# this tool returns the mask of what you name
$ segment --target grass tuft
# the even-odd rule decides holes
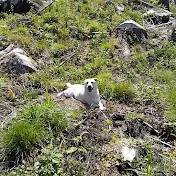
[[[50,101],[45,101],[41,103],[34,103],[29,105],[22,110],[21,115],[26,120],[33,124],[42,123],[45,128],[48,129],[50,128],[55,131],[59,132],[65,129],[68,125],[68,120],[67,118],[68,112],[67,112],[63,109],[59,109],[53,101],[49,100]]]
[[[15,122],[8,128],[9,129],[3,131],[2,140],[2,145],[4,149],[6,159],[8,159],[10,165],[16,163],[17,163],[23,159],[28,155],[29,155],[33,148],[37,146],[41,146],[41,141],[44,140],[45,140],[45,132],[42,127],[39,123],[35,124],[31,124],[23,120],[19,120]]]
[[[74,111],[70,111],[63,109],[58,108],[52,100],[49,99],[40,103],[35,102],[26,106],[22,110],[19,114],[22,120],[17,120],[8,126],[6,130],[3,130],[2,135],[1,145],[4,152],[4,159],[7,159],[10,163],[12,165],[22,161],[24,159],[30,155],[33,149],[41,147],[46,144],[47,141],[50,141],[50,137],[54,136],[59,137],[62,131],[66,129],[70,123],[78,117],[79,113]]]
[[[133,87],[131,83],[127,82],[115,83],[112,79],[112,74],[109,72],[105,72],[107,73],[101,73],[97,75],[97,77],[99,81],[98,85],[100,92],[100,93],[104,98],[108,99],[119,100],[124,102],[131,101],[135,96],[135,92]]]
[[[176,103],[176,89],[175,84],[170,84],[167,89],[167,92],[165,93],[166,99],[167,104],[168,104],[166,112],[166,116],[171,120],[175,121],[176,119],[176,107],[175,109]]]

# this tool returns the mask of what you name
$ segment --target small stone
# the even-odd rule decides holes
[[[107,0],[103,3],[106,5],[114,5],[114,2],[111,0]]]
[[[123,12],[125,8],[123,4],[117,4],[116,6],[116,10],[120,12]]]

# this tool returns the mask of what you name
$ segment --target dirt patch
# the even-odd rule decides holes
[[[145,107],[129,106],[118,104],[118,110],[114,112],[108,111],[104,112],[97,110],[91,110],[81,109],[83,114],[80,118],[80,123],[73,125],[72,129],[65,132],[64,137],[66,148],[76,147],[76,152],[65,155],[66,165],[66,169],[70,175],[74,175],[76,170],[84,170],[86,175],[129,175],[138,176],[140,172],[144,172],[146,166],[142,159],[149,156],[148,155],[149,150],[147,146],[149,143],[153,151],[152,157],[154,161],[159,162],[169,159],[169,157],[163,155],[163,151],[167,153],[173,149],[175,139],[172,134],[175,129],[164,125],[164,121],[161,120],[160,113],[156,108],[147,106]],[[136,156],[133,162],[125,161],[123,159],[121,150],[123,146],[133,147],[136,151]],[[66,103],[68,107],[73,108],[83,106],[80,104],[74,104],[76,100],[67,99],[62,101],[62,103]],[[159,169],[154,172],[156,176],[168,174]],[[176,166],[173,160],[170,173],[176,174],[174,170]],[[137,115],[132,118],[128,117],[130,113]],[[140,114],[143,114],[142,118],[136,117]]]

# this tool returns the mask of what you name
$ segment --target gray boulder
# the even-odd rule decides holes
[[[129,38],[129,37],[133,39],[133,41],[141,41],[145,38],[149,38],[148,37],[147,33],[144,27],[132,20],[128,20],[124,22],[119,25],[118,30],[120,30],[122,33],[124,38],[130,39]]]
[[[23,14],[23,13],[27,13],[31,8],[32,6],[34,9],[34,10],[38,11],[39,7],[40,6],[36,3],[30,0],[0,0],[0,12],[7,12],[11,11],[11,12]]]
[[[34,61],[25,55],[23,50],[19,48],[16,48],[5,54],[6,51],[9,51],[10,46],[3,51],[1,51],[0,56],[0,66],[4,72],[14,74],[20,74],[29,73],[37,71]]]

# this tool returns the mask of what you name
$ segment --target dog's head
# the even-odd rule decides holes
[[[97,89],[97,78],[89,78],[91,79],[87,79],[84,81],[86,89],[89,91],[87,92],[91,92],[95,89]]]

